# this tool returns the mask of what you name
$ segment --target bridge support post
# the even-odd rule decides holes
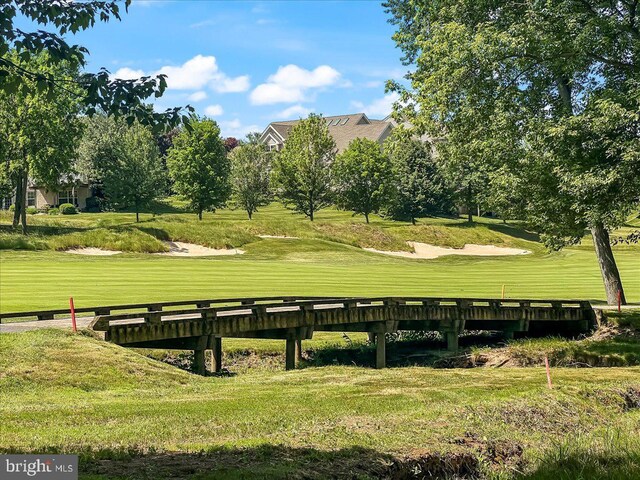
[[[446,331],[447,349],[450,351],[454,352],[458,350],[459,346],[458,332],[456,331],[448,331],[447,333]]]
[[[303,360],[302,339],[298,337],[295,341],[295,352],[296,360],[299,361]]]
[[[206,375],[205,352],[207,345],[208,341],[208,337],[202,336],[203,337],[198,337],[195,345],[196,347],[193,351],[193,367],[194,373],[201,375]]]
[[[506,340],[510,340],[514,339],[514,333],[516,333],[512,330],[504,330],[503,333],[503,339]]]
[[[222,338],[213,336],[209,340],[209,347],[212,352],[212,371],[216,373],[220,373],[222,369]]]
[[[386,336],[384,332],[379,333],[375,333],[376,341],[376,369],[381,369],[386,367]]]
[[[285,356],[285,370],[291,370],[295,369],[296,365],[296,346],[297,340],[293,337],[287,337],[286,341]]]

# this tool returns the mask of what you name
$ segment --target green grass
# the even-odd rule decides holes
[[[0,310],[4,312],[64,308],[72,295],[78,306],[208,298],[250,297],[272,295],[440,296],[455,297],[500,297],[502,285],[506,285],[506,296],[512,298],[575,298],[604,300],[604,291],[598,266],[593,252],[570,250],[554,254],[496,258],[443,257],[435,260],[423,261],[382,256],[351,247],[309,240],[260,240],[252,252],[242,256],[209,258],[176,258],[129,254],[112,257],[91,257],[52,252],[1,251],[0,256]],[[616,254],[628,300],[638,302],[640,297],[640,254],[625,251]]]
[[[47,451],[81,453],[87,478],[163,478],[177,469],[193,468],[186,478],[283,478],[293,475],[321,478],[339,473],[360,472],[362,478],[376,478],[390,463],[397,466],[430,463],[443,468],[468,457],[483,475],[493,478],[520,478],[513,471],[522,471],[525,478],[548,478],[552,463],[567,474],[555,478],[629,478],[640,467],[637,431],[640,426],[640,411],[629,407],[628,396],[639,391],[640,368],[596,369],[553,369],[555,388],[548,391],[543,368],[519,368],[446,370],[413,367],[382,370],[344,366],[309,368],[289,372],[259,370],[232,377],[198,377],[87,336],[48,330],[3,336],[0,357],[0,411],[3,421],[0,451],[33,452]],[[579,459],[588,457],[594,471],[604,471],[598,459],[615,464],[619,476],[577,477]],[[589,453],[597,450],[600,455],[592,458]]]
[[[29,217],[30,234],[26,237],[7,229],[11,219],[8,213],[0,213],[0,223],[5,225],[0,232],[0,249],[62,250],[74,247],[91,247],[122,250],[129,252],[160,252],[165,250],[162,240],[182,241],[217,248],[243,247],[259,240],[258,235],[281,235],[333,242],[338,244],[387,250],[410,250],[407,240],[436,244],[442,246],[463,247],[465,243],[476,243],[537,248],[534,235],[524,233],[516,228],[490,219],[481,219],[481,223],[470,225],[460,218],[439,218],[421,219],[418,226],[403,222],[396,222],[373,216],[369,225],[347,212],[327,208],[318,213],[316,221],[312,222],[301,216],[274,204],[264,208],[250,222],[242,211],[226,210],[205,214],[202,222],[194,214],[182,213],[143,214],[140,223],[135,223],[135,215],[128,213],[83,214],[68,216],[53,216],[37,215]]]

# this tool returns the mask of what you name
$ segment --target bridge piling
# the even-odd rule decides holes
[[[448,350],[454,352],[458,350],[459,346],[459,341],[458,332],[456,331],[447,331],[446,333],[447,347]]]
[[[296,365],[296,346],[297,340],[291,336],[286,339],[285,356],[285,370],[291,370],[295,369]]]
[[[299,361],[303,360],[302,340],[301,338],[297,338],[295,341],[296,357],[296,359],[299,363]]]
[[[216,373],[220,373],[222,369],[222,337],[211,336],[209,339],[209,347],[212,353],[212,371]]]
[[[376,341],[376,369],[382,369],[386,367],[386,335],[383,331],[382,333],[375,333]]]
[[[193,351],[193,369],[196,374],[204,376],[206,374],[205,353],[208,341],[208,337],[202,336],[197,339],[196,343],[196,347]]]

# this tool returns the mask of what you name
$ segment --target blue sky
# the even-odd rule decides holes
[[[191,103],[199,114],[212,116],[221,126],[223,135],[241,137],[250,131],[261,131],[270,121],[298,118],[312,111],[326,115],[333,115],[363,111],[373,118],[381,118],[390,113],[393,96],[384,93],[384,82],[391,78],[399,79],[406,70],[399,60],[400,54],[391,38],[394,30],[378,0],[310,1],[135,0],[121,22],[102,23],[69,39],[87,47],[91,52],[88,69],[94,71],[103,66],[122,79],[161,72],[169,74],[169,89],[155,105],[158,109]]]

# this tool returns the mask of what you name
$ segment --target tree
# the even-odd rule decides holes
[[[89,53],[86,48],[78,45],[69,45],[64,38],[65,34],[78,32],[93,27],[97,21],[107,22],[112,19],[121,20],[121,5],[127,10],[132,0],[116,1],[91,1],[75,2],[59,0],[48,1],[20,0],[11,0],[0,3],[0,90],[8,95],[19,94],[24,97],[45,94],[50,101],[71,91],[83,105],[88,116],[102,111],[110,115],[126,117],[130,125],[135,121],[152,127],[158,131],[167,125],[176,126],[182,121],[188,120],[181,107],[171,108],[161,113],[156,112],[144,103],[146,99],[161,97],[167,87],[165,75],[159,75],[154,78],[148,76],[130,80],[112,79],[108,71],[103,68],[97,73],[79,73],[55,66],[70,65],[76,68],[84,67]],[[15,20],[19,15],[48,28],[30,32],[15,25]],[[33,59],[40,57],[43,53],[47,55],[49,69],[31,69]],[[18,59],[10,54],[11,48],[15,51]],[[186,111],[193,111],[192,107],[186,106]]]
[[[229,155],[231,166],[232,200],[236,207],[244,209],[247,213],[250,221],[254,212],[261,206],[267,205],[271,201],[270,180],[271,158],[270,154],[262,144],[247,144],[236,147]]]
[[[123,209],[132,208],[136,214],[136,222],[139,222],[139,213],[150,205],[153,200],[165,192],[167,178],[161,162],[157,141],[148,127],[136,123],[129,127],[124,121],[102,116],[96,116],[90,119],[84,119],[87,126],[78,150],[79,170],[101,187],[107,203],[114,208]]]
[[[382,206],[386,204],[393,194],[394,181],[392,167],[390,159],[382,150],[380,145],[374,141],[362,138],[356,138],[351,142],[346,150],[337,156],[333,169],[336,186],[336,197],[338,207],[354,211],[354,213],[364,215],[367,224],[369,222],[369,214],[378,212]]]
[[[591,232],[609,303],[625,302],[624,291],[609,240],[609,232],[620,225],[629,213],[637,208],[640,195],[640,23],[637,1],[602,2],[594,0],[559,0],[554,2],[506,1],[498,4],[488,0],[446,0],[441,2],[388,0],[386,6],[398,28],[394,38],[404,53],[404,62],[415,67],[409,75],[411,89],[405,89],[393,82],[388,85],[399,92],[407,107],[396,113],[407,118],[417,129],[446,139],[441,148],[471,153],[483,161],[494,188],[519,188],[515,202],[522,217],[540,231],[551,249],[579,242],[586,229]]]
[[[446,183],[433,158],[432,144],[411,137],[401,130],[397,130],[385,143],[385,150],[390,157],[393,168],[395,185],[395,193],[388,205],[387,210],[388,215],[397,220],[410,220],[414,225],[417,218],[431,215],[444,214],[450,214],[454,209],[451,192]]]
[[[0,135],[3,146],[0,150],[0,176],[5,186],[15,193],[14,228],[21,224],[23,234],[27,233],[26,212],[28,184],[30,179],[55,191],[58,187],[62,177],[71,173],[76,144],[81,132],[81,126],[76,117],[80,109],[75,92],[71,90],[62,92],[54,99],[34,88],[25,88],[10,94],[0,89]],[[71,64],[62,62],[51,65],[47,53],[32,58],[27,66],[13,51],[4,55],[14,63],[29,69],[52,75],[75,75],[78,69]]]
[[[277,196],[287,207],[304,214],[313,222],[315,212],[331,204],[332,194],[332,182],[331,167],[335,158],[336,150],[335,143],[322,116],[313,114],[306,119],[302,120],[292,127],[283,149],[277,154],[274,166],[274,181]]]
[[[230,164],[220,134],[220,129],[215,121],[194,117],[190,122],[191,130],[184,130],[174,138],[173,147],[169,150],[167,161],[170,177],[174,182],[173,189],[182,197],[189,202],[191,208],[197,213],[201,221],[203,212],[223,207],[230,196],[231,188],[229,180]]]
[[[226,137],[224,141],[225,151],[230,152],[234,149],[239,145],[239,141],[234,137]]]

